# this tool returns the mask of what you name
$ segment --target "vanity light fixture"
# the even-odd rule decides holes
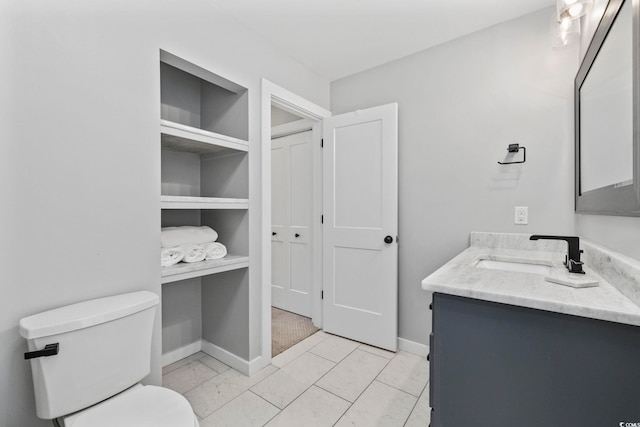
[[[558,21],[561,22],[566,19],[574,20],[583,16],[588,13],[592,6],[594,0],[557,0],[557,13]]]
[[[578,41],[580,37],[580,19],[573,19],[565,18],[559,21],[558,20],[555,14],[551,16],[550,29],[552,40],[552,46],[557,49],[562,48]]]
[[[557,0],[557,7],[556,12],[551,19],[551,24],[552,46],[556,49],[564,47],[578,41],[580,37],[580,18],[589,12],[594,0]]]

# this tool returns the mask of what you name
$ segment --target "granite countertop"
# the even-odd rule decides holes
[[[475,266],[479,259],[490,259],[535,260],[551,266],[551,275],[569,275],[563,264],[567,244],[563,242],[548,241],[539,243],[528,240],[529,235],[486,233],[472,233],[471,246],[422,281],[422,286],[424,290],[555,312],[633,325],[640,326],[640,306],[631,299],[635,295],[629,295],[628,288],[633,292],[639,292],[634,287],[627,284],[615,286],[602,275],[616,277],[610,273],[610,266],[600,271],[593,270],[585,258],[584,269],[587,277],[598,281],[598,286],[594,287],[576,288],[546,281],[544,274],[537,274],[481,268]],[[601,268],[603,256],[594,256],[594,245],[589,245],[589,251],[585,250],[585,257],[600,261],[593,264]],[[632,270],[631,279],[636,281],[640,274],[634,275]],[[606,253],[607,260],[611,257],[611,253]]]

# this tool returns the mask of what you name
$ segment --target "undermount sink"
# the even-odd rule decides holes
[[[529,273],[547,275],[551,272],[551,266],[533,262],[504,260],[486,259],[479,259],[475,265],[476,267],[481,268],[496,270]]]

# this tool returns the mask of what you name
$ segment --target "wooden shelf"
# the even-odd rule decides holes
[[[220,155],[241,152],[247,152],[249,148],[249,143],[243,140],[227,136],[162,119],[161,122],[161,138],[162,148],[195,153],[200,154],[216,154]]]
[[[224,272],[249,267],[249,256],[228,255],[220,260],[210,260],[193,263],[181,263],[168,267],[161,268],[161,283],[167,283]]]
[[[161,195],[161,209],[248,209],[249,205],[248,199],[228,198],[195,197],[181,196],[175,196]]]

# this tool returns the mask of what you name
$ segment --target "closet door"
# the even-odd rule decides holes
[[[313,165],[312,160],[312,133],[308,131],[278,138],[272,140],[272,306],[308,317],[312,316],[311,279],[311,236],[312,178]]]

